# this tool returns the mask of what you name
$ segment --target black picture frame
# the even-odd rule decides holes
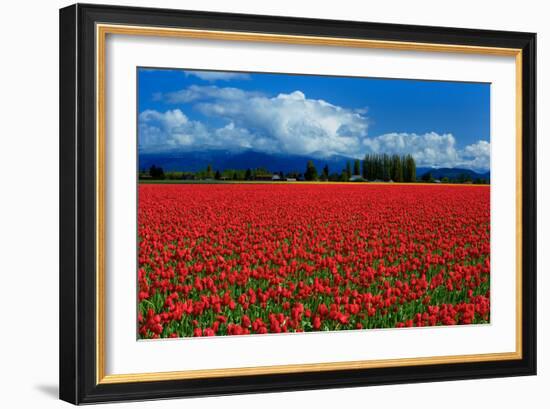
[[[311,19],[192,11],[76,4],[60,10],[60,364],[60,399],[76,404],[117,401],[314,389],[528,375],[536,375],[536,53],[536,34],[527,33]],[[96,57],[96,23],[185,28],[294,35],[493,47],[522,49],[522,245],[522,358],[513,360],[426,365],[279,374],[104,384],[97,383],[96,328],[96,158],[96,75],[94,62]]]

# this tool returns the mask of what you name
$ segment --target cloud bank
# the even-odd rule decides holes
[[[156,96],[169,104],[193,104],[193,108],[207,117],[223,119],[225,125],[217,128],[189,119],[181,109],[177,108],[161,112],[150,110],[143,111],[139,116],[139,145],[142,152],[176,149],[184,150],[199,149],[225,149],[234,150],[251,149],[267,153],[308,155],[321,158],[336,155],[360,158],[367,153],[413,154],[418,166],[437,167],[464,167],[477,170],[487,170],[490,163],[490,143],[482,140],[458,150],[455,137],[451,133],[443,134],[432,132],[423,134],[407,133],[390,133],[372,137],[368,135],[369,121],[365,110],[355,110],[335,105],[323,100],[308,98],[299,90],[286,94],[282,93],[274,97],[230,87],[192,85],[182,90]]]
[[[482,140],[467,146],[463,149],[458,149],[456,145],[456,139],[451,133],[441,134],[433,132],[423,134],[407,133],[390,133],[371,138],[366,138],[362,141],[368,152],[381,153],[412,154],[418,166],[435,167],[462,167],[480,170],[487,170],[490,166],[490,146],[489,142]]]
[[[194,76],[203,80],[212,82],[222,80],[220,81],[239,80],[250,80],[250,75],[243,73],[221,72],[213,71],[185,71],[185,76]]]

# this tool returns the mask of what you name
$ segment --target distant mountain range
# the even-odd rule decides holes
[[[429,172],[431,173],[434,179],[441,179],[446,177],[450,180],[454,180],[459,178],[462,176],[470,176],[474,180],[480,178],[490,180],[490,171],[481,173],[469,169],[459,168],[437,168],[419,167],[416,169],[417,179],[419,179],[425,174]]]
[[[325,165],[329,165],[329,171],[340,173],[345,167],[347,161],[354,160],[343,156],[334,156],[324,159],[317,159],[306,156],[294,155],[268,154],[250,150],[238,152],[234,152],[222,150],[206,150],[202,151],[159,153],[139,153],[139,169],[146,170],[153,165],[162,167],[164,171],[188,171],[193,172],[204,170],[210,163],[214,170],[258,168],[262,167],[272,172],[296,172],[301,173],[305,172],[307,161],[312,159],[319,173]]]
[[[139,170],[147,170],[153,165],[160,167],[165,171],[183,171],[196,172],[205,169],[210,163],[214,170],[258,168],[262,167],[272,172],[295,172],[304,173],[308,159],[313,161],[319,173],[325,165],[328,165],[330,173],[339,173],[345,168],[348,160],[353,167],[353,158],[335,155],[327,158],[317,159],[308,156],[294,155],[270,154],[249,150],[235,152],[224,150],[200,150],[202,151],[183,152],[139,153]],[[446,177],[452,180],[458,178],[462,175],[467,175],[474,179],[479,178],[490,179],[490,172],[480,173],[468,169],[456,168],[438,168],[418,167],[416,171],[418,180],[427,172],[432,172],[433,179],[441,179]]]

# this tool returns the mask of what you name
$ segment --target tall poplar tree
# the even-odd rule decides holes
[[[360,160],[358,159],[357,158],[354,162],[354,170],[353,174],[356,175],[361,175],[360,168]]]
[[[307,163],[306,170],[304,174],[304,176],[305,180],[309,181],[313,181],[318,179],[318,174],[315,166],[313,162],[314,161],[309,160]]]

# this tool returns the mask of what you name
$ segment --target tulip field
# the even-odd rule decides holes
[[[138,337],[142,339],[157,338],[348,330],[489,323],[490,317],[490,186],[429,184],[271,183],[171,184],[140,184],[138,188]]]

